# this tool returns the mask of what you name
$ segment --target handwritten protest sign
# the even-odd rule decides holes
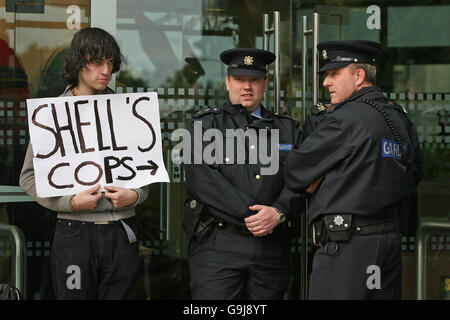
[[[49,197],[76,194],[97,184],[101,185],[101,192],[105,184],[129,188],[136,188],[156,182],[170,182],[165,168],[162,153],[159,107],[157,93],[139,93],[81,96],[72,96],[53,98],[27,99],[27,103],[30,137],[33,149],[36,188],[38,197]]]

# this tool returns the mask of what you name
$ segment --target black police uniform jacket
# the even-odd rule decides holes
[[[192,141],[195,134],[202,135],[209,129],[218,129],[222,133],[224,150],[222,163],[207,164],[203,161],[198,164],[185,164],[186,182],[187,189],[193,196],[207,207],[207,214],[236,225],[245,226],[244,218],[256,213],[248,207],[257,204],[276,207],[285,213],[288,220],[295,214],[299,215],[304,209],[303,196],[297,192],[289,191],[284,184],[284,163],[290,150],[292,149],[299,138],[299,129],[296,121],[288,117],[273,113],[261,106],[261,119],[252,122],[251,116],[242,105],[228,102],[221,107],[205,109],[194,115],[188,127]],[[258,155],[258,161],[250,161],[249,153],[266,141],[270,153],[271,134],[274,129],[279,129],[279,139],[276,146],[279,150],[279,170],[273,175],[261,175],[261,168],[268,167],[267,160],[262,165]],[[245,162],[238,162],[241,155],[237,151],[242,145],[238,146],[238,141],[226,133],[226,129],[242,129],[246,134],[255,133],[257,137],[257,144],[251,144],[251,139],[245,139]],[[226,149],[227,139],[234,139],[235,148],[234,157],[230,158],[229,153]],[[267,130],[267,139],[262,141],[258,129]],[[191,150],[199,163],[199,150],[194,150],[193,142]],[[201,130],[195,129],[194,122],[201,121]],[[202,151],[206,148],[211,141],[203,142]],[[255,131],[248,132],[251,128]]]
[[[319,187],[311,197],[312,202],[308,212],[308,223],[312,222],[322,215],[328,214],[349,213],[367,216],[375,215],[386,207],[391,206],[411,193],[419,182],[423,174],[423,170],[416,130],[400,106],[389,103],[379,88],[373,86],[363,88],[354,93],[345,102],[325,108],[321,114],[316,113],[311,116],[307,136],[289,155],[285,165],[286,186],[293,192],[300,192],[306,189],[312,182],[321,177],[325,177]],[[386,121],[376,109],[365,103],[357,101],[359,99],[368,99],[381,106],[399,133],[401,143],[406,143],[407,165],[401,161],[400,147],[395,141],[393,134]]]
[[[302,126],[301,131],[301,136],[300,143],[305,140],[308,135],[317,127],[323,114],[326,110],[330,110],[330,111],[334,108],[332,104],[328,104],[318,103],[310,108],[310,113],[306,118]]]

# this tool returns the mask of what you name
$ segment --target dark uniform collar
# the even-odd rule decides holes
[[[336,104],[325,107],[322,105],[319,106],[319,104],[315,106],[314,107],[318,106],[322,108],[317,108],[318,112],[313,113],[317,115],[319,113],[325,111],[329,113],[333,112],[341,107],[347,103],[355,100],[368,93],[373,92],[379,92],[381,95],[381,91],[378,87],[372,86],[367,86],[369,87],[364,87],[359,90],[355,92],[348,98],[344,101]]]
[[[233,114],[233,115],[239,112],[243,114],[247,113],[249,117],[251,113],[248,113],[247,109],[240,104],[232,104],[229,100],[223,107],[223,109],[229,113]],[[263,119],[269,119],[273,118],[273,116],[272,112],[268,110],[261,104],[260,106],[261,108],[261,115]]]
[[[229,101],[223,106],[223,110],[231,115],[231,117],[237,126],[241,128],[248,128],[253,127],[251,128],[261,129],[261,128],[270,130],[272,126],[274,120],[273,113],[262,106],[264,105],[260,105],[261,109],[261,114],[262,118],[255,120],[252,119],[251,113],[248,113],[247,109],[240,104],[233,104]]]
[[[374,86],[367,86],[369,87],[364,87],[357,91],[352,94],[349,98],[344,101],[344,103],[351,101],[353,101],[370,92],[378,91],[381,92],[381,91],[378,87]]]
[[[227,112],[233,114],[237,113],[238,112],[246,111],[244,107],[240,104],[232,104],[229,100],[228,102],[224,104],[223,109]]]
[[[273,113],[265,108],[263,107],[265,106],[261,105],[261,114],[263,119],[269,120],[273,120]]]

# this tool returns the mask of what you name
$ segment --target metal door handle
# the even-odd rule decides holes
[[[166,241],[170,241],[171,223],[171,188],[170,190],[171,184],[167,182],[166,187],[166,229],[165,227],[166,235]],[[167,150],[167,163],[168,173],[170,177],[172,174],[171,152],[171,150]]]
[[[275,64],[274,84],[275,100],[275,111],[277,114],[280,110],[280,26],[280,11],[274,11],[274,54],[276,55]]]
[[[307,37],[311,35],[313,36],[313,103],[314,105],[318,103],[318,54],[317,45],[319,41],[319,13],[313,13],[313,29],[307,29],[307,16],[302,16],[302,62],[301,66],[302,72],[302,111],[303,121],[306,121],[306,93],[307,71]],[[306,300],[308,292],[307,262],[308,229],[307,220],[307,209],[306,207],[305,212],[301,217],[301,267],[302,265],[301,273],[301,286],[300,295],[301,299]]]
[[[308,289],[307,262],[307,243],[308,237],[307,214],[307,208],[305,208],[305,213],[301,217],[301,231],[300,235],[301,241],[300,245],[301,247],[301,253],[300,258],[301,262],[300,277],[300,299],[305,300],[307,299]],[[311,34],[314,30],[307,30],[307,16],[302,16],[302,62],[301,66],[302,72],[302,109],[303,123],[306,119],[306,97],[307,55],[308,48],[307,47],[307,36]]]
[[[274,64],[274,84],[275,106],[274,111],[278,113],[280,108],[280,53],[280,11],[273,11],[274,19],[274,27],[269,29],[269,14],[264,14],[263,19],[263,50],[269,50],[269,38],[271,33],[275,34],[274,35],[274,53],[276,57]],[[264,102],[267,106],[267,97]]]
[[[318,68],[319,64],[318,63],[318,52],[317,45],[319,42],[319,25],[320,21],[319,17],[319,13],[314,13],[313,20],[314,18],[313,25],[313,80],[314,78],[313,87],[313,103],[314,105],[318,103],[318,84],[319,86]]]
[[[308,52],[307,43],[307,36],[311,34],[314,31],[311,29],[307,30],[307,16],[303,16],[302,19],[302,61],[301,65],[302,73],[302,103],[303,113],[302,111],[303,123],[306,119],[306,84],[307,78],[306,80],[307,72],[307,50]]]

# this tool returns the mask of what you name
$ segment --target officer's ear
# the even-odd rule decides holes
[[[365,74],[365,70],[361,68],[357,68],[354,72],[354,73],[356,77],[356,86],[361,86],[365,81],[366,76]]]
[[[226,79],[226,88],[228,92],[229,90],[230,76],[230,75],[227,74],[226,77],[225,81]]]
[[[268,79],[267,74],[264,79],[264,92],[268,91],[267,90],[268,84]]]

